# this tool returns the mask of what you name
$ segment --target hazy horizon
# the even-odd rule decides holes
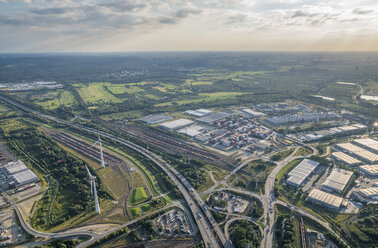
[[[220,52],[224,51],[279,52],[345,52],[378,51],[378,2],[371,0],[343,1],[287,0],[248,1],[244,0],[204,1],[180,1],[132,0],[128,1],[112,0],[88,0],[82,1],[64,0],[60,1],[52,0],[0,0],[0,26],[1,36],[0,53],[75,53],[124,52],[211,51]]]

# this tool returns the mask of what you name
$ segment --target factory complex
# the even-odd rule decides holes
[[[254,118],[260,117],[265,115],[264,113],[255,111],[244,107],[238,110],[232,109],[232,110],[213,112],[212,110],[202,109],[184,111],[182,114],[188,116],[188,118],[179,118],[171,121],[172,117],[165,115],[148,116],[140,119],[140,120],[149,124],[159,123],[157,127],[167,131],[174,132],[193,138],[193,140],[204,145],[207,145],[220,150],[227,151],[234,149],[238,149],[244,152],[252,153],[257,152],[263,152],[274,146],[269,140],[271,136],[275,133],[270,129],[257,122]]]
[[[345,187],[348,183],[350,179],[353,174],[353,172],[338,168],[336,168],[332,170],[331,174],[327,177],[325,181],[322,185],[322,190],[330,192],[334,192],[341,193],[344,189]]]
[[[5,188],[10,188],[10,189],[27,184],[37,182],[38,178],[22,161],[19,160],[10,162],[2,167],[0,167],[1,185]]]
[[[292,186],[297,187],[301,186],[306,179],[310,176],[320,163],[307,159],[305,159],[299,163],[295,168],[288,173],[288,177],[286,181],[287,184]]]
[[[316,131],[308,132],[302,132],[294,134],[288,134],[287,137],[288,137],[301,142],[308,142],[315,141],[332,136],[341,135],[345,135],[368,129],[366,128],[368,127],[362,124],[354,124],[352,125],[344,125],[326,129]]]

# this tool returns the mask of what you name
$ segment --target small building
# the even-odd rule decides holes
[[[359,167],[360,171],[364,172],[365,173],[370,176],[377,177],[378,175],[378,164],[374,164],[376,165],[363,165]]]
[[[330,192],[334,192],[341,193],[344,189],[345,187],[348,183],[350,179],[353,174],[353,172],[338,168],[335,168],[322,184],[322,190]]]
[[[162,114],[157,114],[159,115],[151,115],[141,118],[140,120],[146,123],[151,125],[152,124],[159,123],[165,121],[170,120],[173,118],[170,116]]]
[[[329,193],[316,189],[312,189],[309,194],[307,200],[308,200],[317,204],[319,204],[330,209],[335,210],[339,210],[343,202],[343,198],[339,197]]]
[[[343,152],[333,152],[332,154],[332,158],[336,160],[344,163],[350,165],[358,165],[362,163],[361,161]]]
[[[319,164],[318,162],[307,159],[305,159],[299,163],[295,168],[288,173],[288,178],[286,181],[287,184],[292,186],[297,187],[301,186],[302,184],[317,167]]]
[[[178,119],[173,121],[163,123],[158,126],[166,130],[172,131],[178,129],[183,128],[187,126],[192,125],[194,122],[191,120],[183,118]]]

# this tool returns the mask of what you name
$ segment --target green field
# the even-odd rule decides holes
[[[132,205],[137,205],[143,202],[144,202],[149,199],[145,190],[144,187],[138,187],[133,189],[130,197],[129,202]]]
[[[78,103],[75,97],[71,91],[64,91],[60,93],[60,96],[62,100],[63,105],[66,107],[71,107],[77,104]]]
[[[120,103],[123,101],[112,94],[108,91],[107,91],[105,87],[107,83],[103,83],[97,82],[98,83],[81,84],[77,84],[73,85],[77,88],[78,93],[85,103],[91,105],[95,105],[103,103]]]

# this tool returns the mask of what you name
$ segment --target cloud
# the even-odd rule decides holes
[[[373,13],[374,11],[373,9],[363,8],[356,8],[354,9],[353,9],[352,13],[358,15],[363,15]]]

